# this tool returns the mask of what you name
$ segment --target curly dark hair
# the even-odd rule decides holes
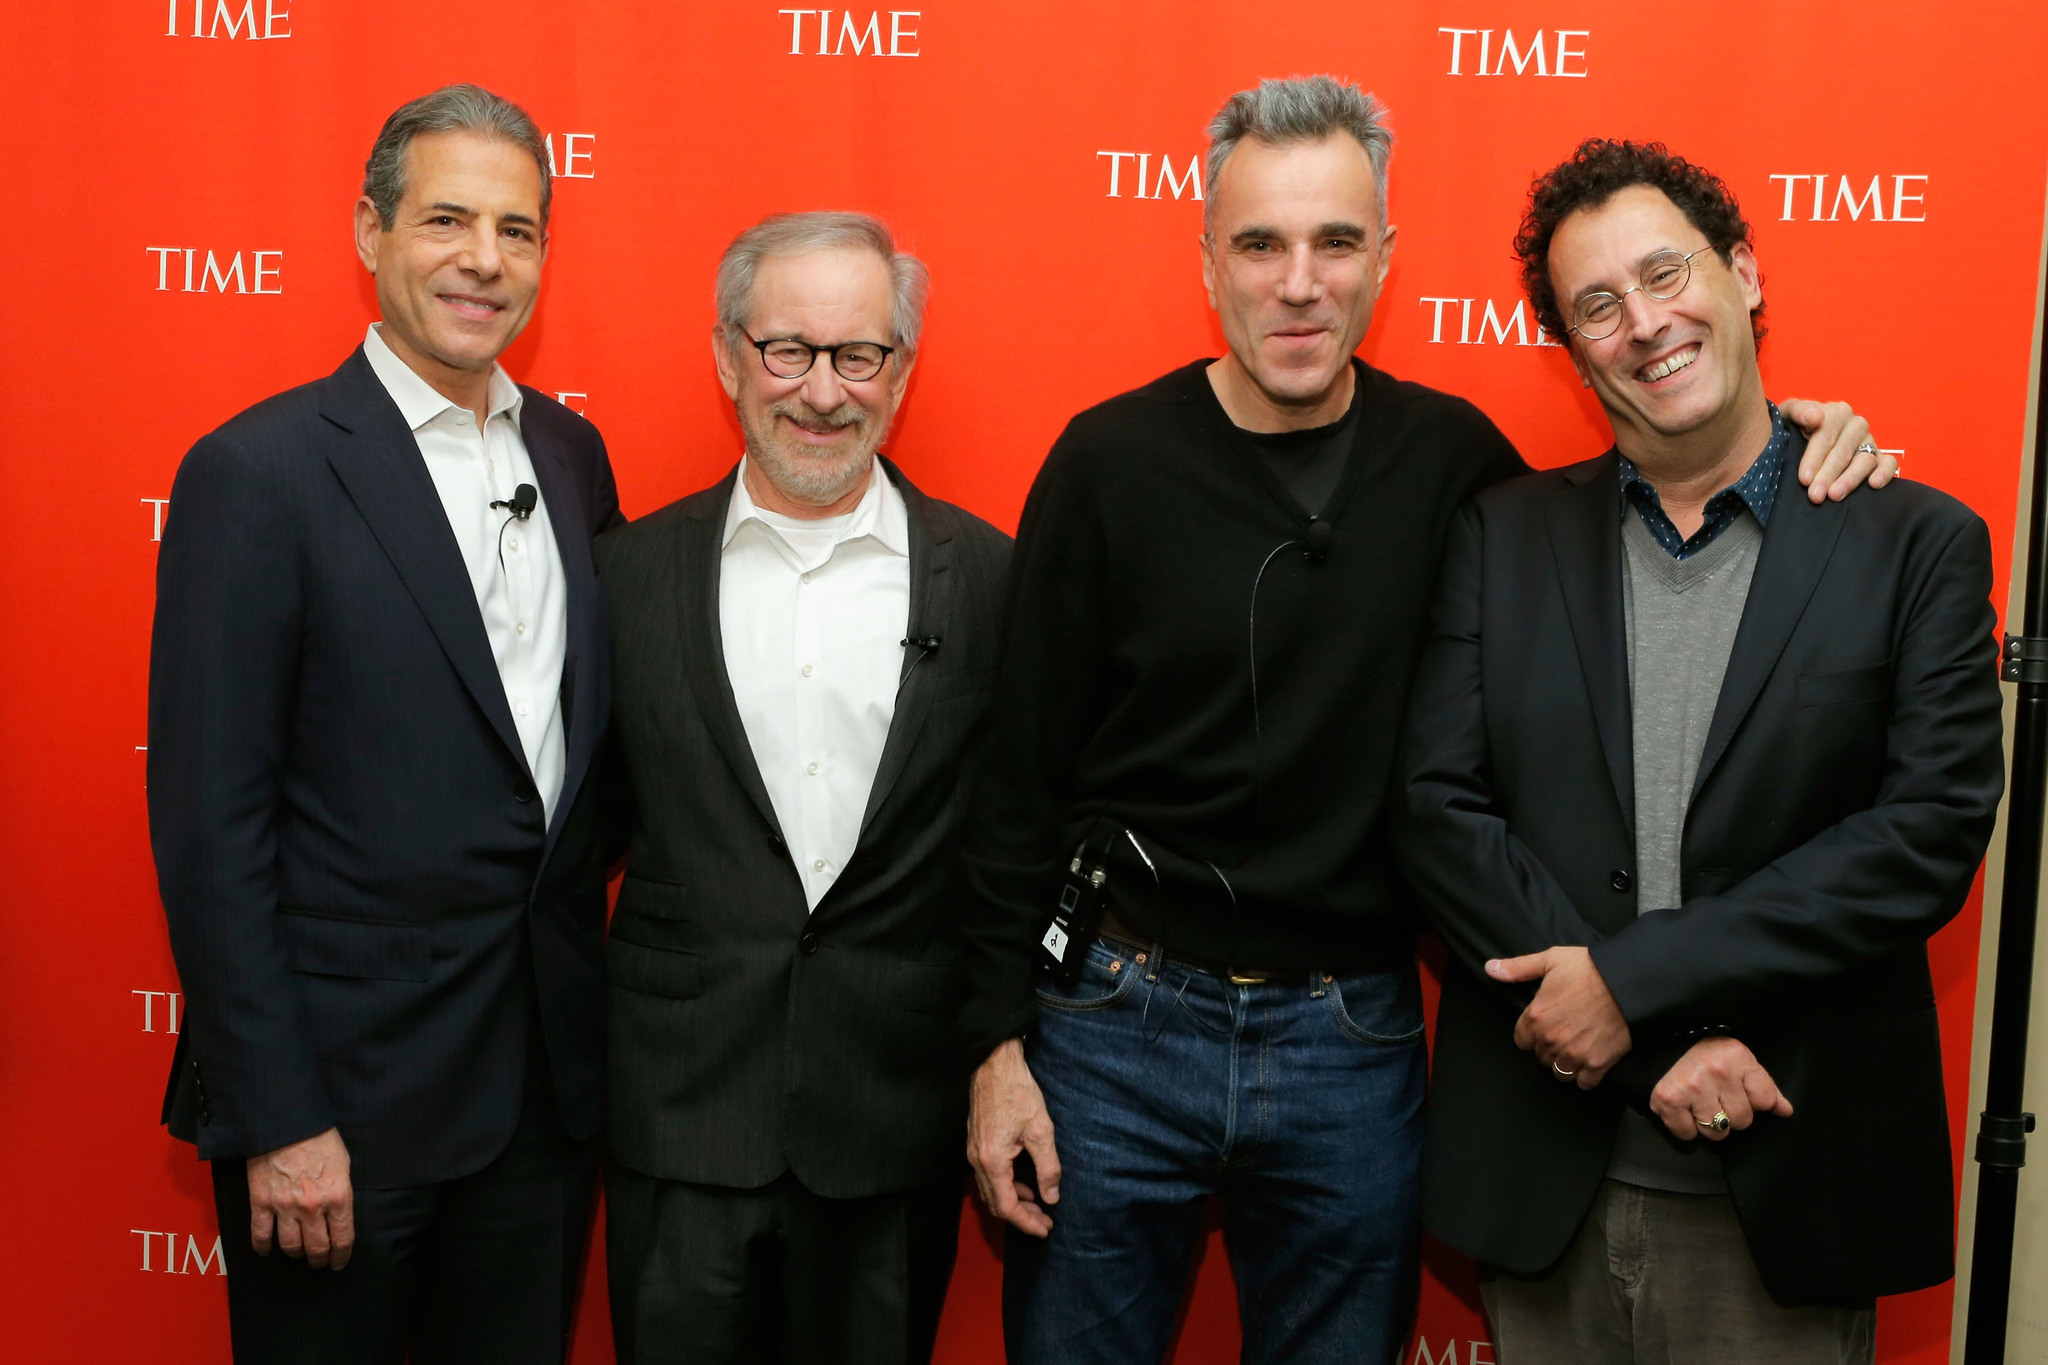
[[[1560,310],[1548,268],[1549,249],[1557,227],[1575,211],[1599,207],[1622,189],[1641,184],[1661,191],[1705,237],[1726,265],[1735,245],[1754,246],[1752,231],[1729,187],[1718,177],[1674,154],[1662,143],[1593,138],[1583,141],[1569,159],[1536,178],[1531,185],[1529,205],[1513,243],[1521,264],[1521,282],[1545,331],[1564,343],[1569,325]],[[1752,335],[1759,344],[1765,334],[1762,301],[1751,312]]]

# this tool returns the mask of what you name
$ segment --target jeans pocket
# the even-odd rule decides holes
[[[1341,1031],[1355,1040],[1382,1046],[1400,1046],[1418,1042],[1424,1033],[1419,984],[1412,972],[1374,973],[1342,975],[1329,982],[1324,996],[1331,1016]]]
[[[1068,1011],[1085,1011],[1105,1008],[1116,1003],[1130,991],[1132,981],[1139,973],[1128,952],[1099,942],[1090,947],[1079,976],[1071,983],[1049,975],[1041,977],[1036,994],[1041,1006]]]

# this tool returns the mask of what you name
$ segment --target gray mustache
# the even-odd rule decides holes
[[[829,413],[821,413],[800,399],[784,399],[770,405],[769,411],[772,416],[786,417],[809,424],[842,427],[857,426],[864,422],[867,415],[864,410],[852,403],[847,403]]]

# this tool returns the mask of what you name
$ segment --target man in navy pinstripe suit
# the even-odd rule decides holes
[[[544,143],[523,110],[474,86],[450,86],[394,112],[373,148],[355,218],[358,253],[375,278],[382,319],[334,374],[261,403],[197,442],[179,469],[161,550],[150,688],[149,804],[160,888],[189,1011],[166,1097],[165,1121],[214,1165],[236,1359],[264,1361],[561,1360],[589,1213],[602,1099],[604,888],[590,770],[608,711],[607,651],[590,538],[620,518],[604,443],[584,419],[507,377],[495,360],[531,317],[546,253],[550,182]]]

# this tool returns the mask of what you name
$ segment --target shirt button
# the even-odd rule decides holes
[[[516,553],[520,548],[520,541],[515,537],[508,540],[508,548]]]
[[[827,865],[823,859],[814,860],[813,866],[815,871],[824,871]]]
[[[820,770],[820,763],[813,761],[807,765],[806,771],[810,775],[817,775]]]
[[[809,664],[805,664],[801,669],[802,676],[807,677],[812,676],[814,669],[813,665]]]
[[[526,702],[522,701],[516,705],[516,711],[519,716],[524,717],[529,714],[529,707]]]
[[[516,634],[523,636],[527,633],[528,628],[527,624],[523,622],[518,622],[515,627]]]
[[[458,424],[467,425],[471,424],[473,420],[473,415],[469,412],[465,410],[457,412],[456,417]]]
[[[800,582],[807,585],[811,580],[812,575],[807,572],[800,575]]]

